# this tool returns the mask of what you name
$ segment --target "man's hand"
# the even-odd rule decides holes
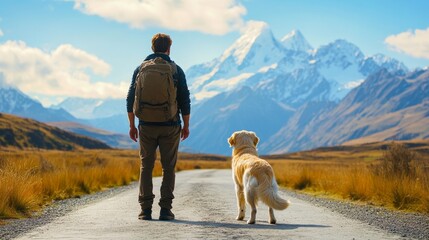
[[[182,115],[182,118],[184,123],[181,133],[181,141],[183,141],[188,138],[188,137],[190,133],[189,129],[189,125],[190,115]]]
[[[129,135],[131,139],[135,142],[137,142],[138,136],[138,131],[136,127],[135,126],[131,126],[129,131]]]
[[[133,112],[128,112],[128,119],[130,124],[129,137],[135,142],[137,142],[138,136],[138,131],[136,127],[135,126],[135,116]]]
[[[188,139],[189,133],[190,135],[189,127],[183,127],[183,129],[181,131],[181,141],[184,141],[187,137]]]

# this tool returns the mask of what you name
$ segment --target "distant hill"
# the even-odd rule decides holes
[[[108,149],[111,147],[100,141],[76,134],[65,131],[56,127],[49,126],[43,123],[37,121],[8,114],[0,113],[0,147],[34,148],[47,149],[70,150],[83,149]]]
[[[350,159],[355,159],[352,154],[359,153],[365,153],[382,150],[387,150],[392,143],[392,141],[379,141],[381,142],[376,142],[360,144],[353,144],[349,143],[341,145],[336,146],[315,148],[315,149],[290,153],[269,155],[261,156],[265,159],[272,160],[280,159],[301,160],[310,160],[308,159],[317,160],[331,160],[333,155],[341,156],[342,159],[346,159],[350,156]],[[414,140],[400,141],[393,141],[396,143],[402,144],[408,149],[419,154],[427,159],[429,156],[429,140],[419,139]],[[331,155],[327,155],[328,152]]]
[[[139,147],[138,143],[133,142],[128,135],[116,133],[113,133],[109,131],[103,130],[86,125],[73,122],[50,122],[46,123],[52,126],[60,128],[67,131],[82,135],[99,140],[115,148],[135,149]]]

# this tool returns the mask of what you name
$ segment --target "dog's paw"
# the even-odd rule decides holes
[[[247,222],[247,224],[255,224],[255,220],[253,220],[249,219]]]
[[[236,220],[238,220],[240,221],[244,219],[244,216],[238,216],[237,215]]]
[[[270,219],[268,222],[271,224],[276,224],[276,219]]]

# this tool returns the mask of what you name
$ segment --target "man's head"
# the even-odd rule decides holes
[[[164,53],[169,54],[170,52],[170,48],[172,44],[172,41],[169,35],[161,33],[158,33],[154,35],[152,39],[152,49],[154,53]]]

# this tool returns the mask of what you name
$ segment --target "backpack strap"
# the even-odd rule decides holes
[[[178,83],[178,81],[177,75],[178,71],[177,66],[174,61],[171,61],[170,64],[173,70],[173,78],[175,85],[176,87]]]
[[[176,66],[175,62],[171,61],[170,64],[172,66],[173,70],[173,75],[176,75],[178,71],[177,68],[177,64]]]

